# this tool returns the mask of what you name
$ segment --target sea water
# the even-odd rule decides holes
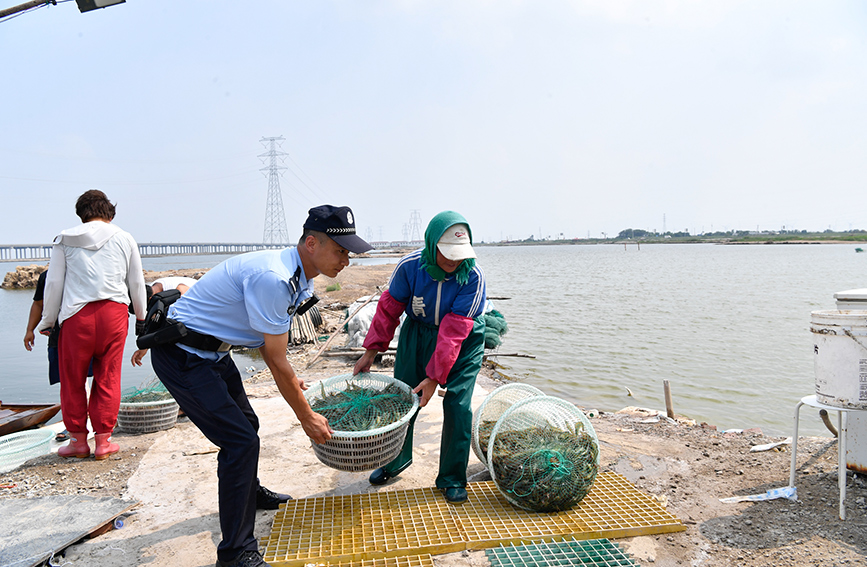
[[[768,434],[791,435],[795,403],[815,390],[810,311],[834,308],[834,292],[867,286],[867,258],[848,244],[792,245],[631,244],[624,245],[585,245],[478,247],[479,263],[486,273],[488,290],[494,305],[505,317],[510,328],[498,352],[527,354],[536,358],[502,357],[503,374],[585,407],[610,412],[630,405],[664,410],[663,379],[670,382],[675,412],[724,429],[759,427]],[[48,385],[45,337],[38,337],[34,352],[24,350],[23,337],[33,290],[0,290],[0,399],[12,403],[58,401],[59,387]],[[176,256],[144,259],[145,269],[210,268],[227,256]],[[154,377],[147,356],[142,368],[133,368],[128,360],[135,348],[131,331],[125,351],[122,387],[136,386]],[[801,434],[828,435],[817,415],[803,413]],[[234,353],[240,371],[264,368],[263,361]],[[7,272],[24,263],[5,262],[0,267]]]

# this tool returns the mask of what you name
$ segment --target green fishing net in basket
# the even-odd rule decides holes
[[[485,399],[473,415],[472,430],[472,445],[474,453],[481,462],[487,464],[488,460],[487,455],[489,440],[495,425],[502,415],[516,403],[527,398],[545,395],[542,391],[528,384],[512,383],[495,388]]]
[[[121,403],[141,403],[168,400],[173,400],[172,396],[158,378],[154,377],[137,387],[128,388],[121,393]]]
[[[518,402],[503,414],[492,431],[488,453],[488,464],[492,478],[505,498],[517,507],[536,512],[550,512],[567,510],[579,503],[591,489],[599,468],[598,438],[590,422],[576,406],[559,398],[541,395]]]
[[[321,444],[313,443],[314,453],[323,464],[341,471],[354,472],[372,470],[387,464],[396,458],[403,444],[410,420],[418,408],[418,398],[409,386],[387,375],[371,373],[363,373],[358,375],[344,374],[329,378],[305,391],[305,397],[313,410],[327,418],[333,431],[331,440]]]

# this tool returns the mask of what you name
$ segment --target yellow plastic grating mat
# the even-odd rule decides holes
[[[434,567],[433,558],[429,555],[423,555],[417,556],[413,555],[411,556],[363,560],[353,561],[325,562],[316,560],[305,563],[305,567]]]
[[[509,543],[516,544],[531,541],[558,541],[571,536],[581,540],[665,533],[686,530],[681,522],[663,508],[651,497],[638,491],[623,476],[607,471],[598,475],[591,491],[578,507],[568,511],[553,513],[535,513],[516,508],[503,498],[493,481],[468,484],[469,499],[464,505],[454,506],[447,503],[438,489],[432,488],[291,500],[277,512],[269,538],[265,542],[265,559],[270,565],[287,567],[319,562],[354,561],[422,554],[436,555],[469,549],[481,549]]]

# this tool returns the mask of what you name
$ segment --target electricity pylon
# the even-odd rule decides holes
[[[408,227],[409,237],[404,240],[415,241],[422,241],[421,230],[421,219],[419,210],[412,210]]]
[[[269,166],[260,169],[268,178],[269,182],[267,199],[263,239],[264,244],[273,244],[284,245],[289,243],[289,239],[279,180],[280,175],[279,171],[287,168],[277,164],[277,158],[288,154],[277,150],[277,143],[285,139],[282,137],[263,137],[260,141],[263,145],[267,142],[270,147],[269,151],[257,157],[269,159]]]

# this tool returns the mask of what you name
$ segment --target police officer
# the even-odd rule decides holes
[[[291,497],[262,489],[257,478],[259,449],[258,420],[247,398],[240,374],[229,353],[231,345],[259,349],[283,397],[297,416],[306,434],[316,443],[326,442],[332,436],[326,418],[312,411],[301,391],[307,388],[287,360],[286,353],[292,317],[313,297],[312,279],[320,274],[334,278],[349,262],[349,252],[363,253],[372,247],[356,235],[355,222],[350,208],[324,205],[310,209],[298,246],[281,250],[252,252],[230,258],[209,271],[169,308],[168,318],[186,326],[187,333],[178,343],[155,346],[150,353],[155,372],[184,412],[209,440],[219,447],[218,464],[219,510],[222,538],[217,550],[217,567],[254,567],[266,565],[258,551],[258,543],[253,533],[256,507],[274,508]]]

